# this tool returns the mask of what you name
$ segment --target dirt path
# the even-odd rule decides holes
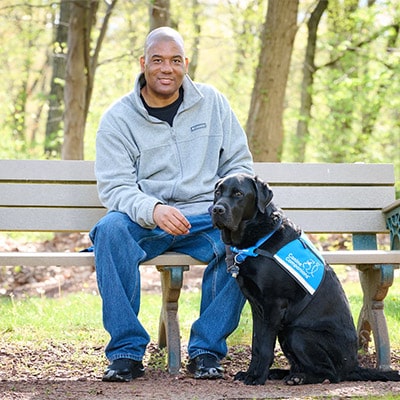
[[[106,399],[119,400],[130,400],[134,399],[155,400],[240,400],[283,399],[309,399],[314,398],[347,399],[354,396],[365,397],[376,395],[400,394],[400,386],[392,383],[344,383],[332,385],[314,385],[298,387],[289,387],[282,384],[268,382],[265,386],[257,387],[250,387],[229,381],[195,381],[191,379],[174,378],[157,375],[137,380],[126,384],[114,384],[95,381],[61,381],[55,382],[42,380],[34,383],[16,382],[0,382],[0,400],[44,400],[50,399],[65,400],[69,399],[80,400]]]
[[[247,386],[233,380],[234,373],[246,368],[250,355],[250,346],[237,346],[230,349],[229,357],[224,361],[225,380],[205,381],[194,380],[183,372],[175,377],[170,375],[162,369],[164,354],[159,351],[156,345],[150,345],[145,364],[147,368],[145,376],[129,383],[105,383],[101,381],[102,372],[106,364],[102,348],[75,347],[69,343],[61,343],[49,341],[38,346],[1,343],[0,358],[0,400],[65,400],[69,399],[80,400],[130,400],[134,399],[181,400],[223,400],[300,399],[309,400],[314,398],[345,399],[357,396],[367,397],[373,395],[386,396],[396,394],[400,397],[400,382],[348,382],[337,384],[306,385],[294,387],[287,386],[283,382],[269,381],[263,386]],[[400,369],[400,352],[393,352],[392,364],[394,368]],[[374,359],[372,355],[359,358],[363,366],[372,366]],[[284,357],[277,352],[278,367],[286,366]]]

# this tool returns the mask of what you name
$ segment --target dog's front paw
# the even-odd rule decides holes
[[[234,379],[234,381],[239,381],[243,382],[246,378],[247,376],[247,372],[243,371],[239,371],[239,372],[235,374]]]
[[[236,381],[237,380],[242,382],[247,385],[264,385],[265,383],[265,379],[261,379],[260,377],[255,376],[252,374],[247,372],[241,371],[234,376],[234,380]]]
[[[289,375],[290,371],[289,369],[271,369],[269,370],[268,379],[271,380],[282,380],[286,378]]]
[[[294,386],[295,385],[301,385],[305,383],[306,378],[305,374],[301,373],[290,373],[285,379],[285,383],[288,385]]]

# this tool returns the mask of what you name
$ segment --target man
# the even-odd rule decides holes
[[[103,303],[103,323],[111,338],[106,348],[106,355],[110,363],[103,376],[103,381],[129,381],[144,374],[142,360],[150,337],[138,319],[140,300],[140,282],[139,263],[169,250],[188,254],[208,264],[203,277],[200,317],[192,326],[188,347],[188,371],[196,378],[222,378],[222,369],[219,362],[227,353],[226,339],[238,324],[244,300],[234,279],[226,272],[225,249],[218,231],[213,228],[208,209],[212,205],[214,185],[220,177],[236,172],[252,173],[252,161],[245,135],[224,96],[208,85],[194,83],[187,75],[188,60],[185,56],[183,38],[172,28],[163,27],[150,32],[145,43],[144,54],[140,59],[141,72],[135,82],[134,90],[113,104],[102,118],[97,135],[95,168],[100,199],[110,212],[89,233],[94,245],[98,284]]]

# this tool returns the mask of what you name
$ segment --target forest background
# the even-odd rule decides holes
[[[60,0],[0,0],[0,127],[1,131],[0,158],[94,159],[96,130],[102,114],[111,103],[132,89],[135,76],[140,70],[138,60],[143,51],[144,38],[152,28],[167,24],[180,31],[186,42],[187,55],[191,61],[189,73],[192,79],[212,84],[225,94],[246,131],[255,161],[316,162],[386,162],[395,164],[396,178],[400,179],[400,10],[397,0],[169,0]]]

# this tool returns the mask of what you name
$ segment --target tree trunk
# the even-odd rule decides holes
[[[188,69],[188,73],[191,79],[195,80],[195,75],[198,65],[199,50],[200,42],[201,30],[201,26],[199,22],[200,10],[200,5],[198,0],[192,0],[192,6],[193,10],[192,17],[195,34],[193,42],[191,49],[192,52]]]
[[[68,38],[68,25],[70,17],[70,4],[69,0],[62,0],[60,6],[59,21],[56,27],[56,35],[53,48],[52,71],[50,94],[48,103],[49,105],[45,136],[46,137],[44,150],[46,155],[52,155],[59,154],[61,150],[61,138],[57,137],[62,128],[61,125],[63,118],[63,108],[64,86],[61,82],[65,80],[66,60],[66,54],[67,50],[66,45]]]
[[[296,135],[296,139],[293,151],[293,160],[299,162],[304,162],[305,158],[306,145],[309,137],[309,122],[311,117],[312,99],[312,87],[314,79],[314,74],[316,69],[315,64],[315,57],[317,37],[317,32],[320,20],[328,5],[328,0],[320,0],[312,13],[307,24],[308,28],[308,35],[306,51],[303,67],[303,78],[301,88],[301,95],[300,116],[297,124]]]
[[[250,110],[246,128],[249,139],[249,144],[255,161],[280,161],[284,133],[283,126],[284,99],[294,39],[297,31],[297,24],[298,0],[269,0],[266,18],[263,29],[261,50],[251,102]]]
[[[150,16],[150,31],[163,26],[171,26],[170,5],[170,0],[155,0],[150,2],[149,10]]]
[[[71,14],[68,32],[68,50],[64,94],[65,109],[64,118],[64,141],[62,149],[62,159],[84,159],[84,135],[86,120],[89,109],[93,89],[95,73],[98,63],[98,59],[102,43],[104,39],[110,17],[117,2],[117,0],[107,2],[107,10],[103,20],[98,39],[92,57],[91,54],[91,34],[95,21],[99,3],[99,0],[82,0],[71,2]]]
[[[83,141],[86,118],[84,110],[86,109],[86,92],[87,84],[85,68],[85,52],[86,46],[85,42],[88,32],[86,31],[87,15],[87,7],[90,0],[84,0],[80,1],[73,1],[71,4],[71,14],[68,33],[68,53],[66,67],[66,74],[64,94],[65,107],[64,124],[64,141],[62,151],[62,159],[83,159]]]

